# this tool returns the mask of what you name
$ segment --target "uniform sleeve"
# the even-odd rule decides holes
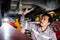
[[[32,40],[36,40],[36,38],[33,32],[31,32],[31,34]]]
[[[52,40],[57,40],[56,35],[53,31],[52,36]]]
[[[56,35],[54,31],[52,31],[51,30],[50,35],[52,38],[52,40],[57,40]]]
[[[37,30],[39,28],[34,24],[30,24],[29,29],[31,32],[31,36],[33,40],[37,40],[37,38],[35,36],[34,31],[33,33],[32,29]]]
[[[37,26],[33,23],[29,23],[28,30],[32,31],[30,30],[34,29],[37,30]]]
[[[54,26],[52,25],[50,28],[50,35],[52,38],[52,40],[57,40],[56,34],[53,29]]]

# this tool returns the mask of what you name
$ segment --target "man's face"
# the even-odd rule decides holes
[[[43,16],[40,23],[42,27],[43,26],[48,26],[50,23],[48,19],[50,18],[47,16]]]

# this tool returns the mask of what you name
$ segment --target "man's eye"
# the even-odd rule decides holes
[[[44,20],[45,20],[45,19],[44,18]]]

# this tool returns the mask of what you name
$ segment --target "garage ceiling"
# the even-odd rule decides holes
[[[21,0],[20,1],[23,1],[21,2],[24,4],[33,4],[38,5],[43,8],[47,10],[53,10],[59,7],[60,7],[60,0]],[[9,4],[9,2],[15,1],[15,3],[20,2],[18,1],[20,0],[1,0],[1,2],[5,4],[5,5]]]

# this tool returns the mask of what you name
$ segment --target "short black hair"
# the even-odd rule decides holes
[[[48,16],[50,18],[48,19],[51,24],[53,21],[53,19],[51,15],[47,13],[46,13],[41,16],[43,17],[44,16]]]

